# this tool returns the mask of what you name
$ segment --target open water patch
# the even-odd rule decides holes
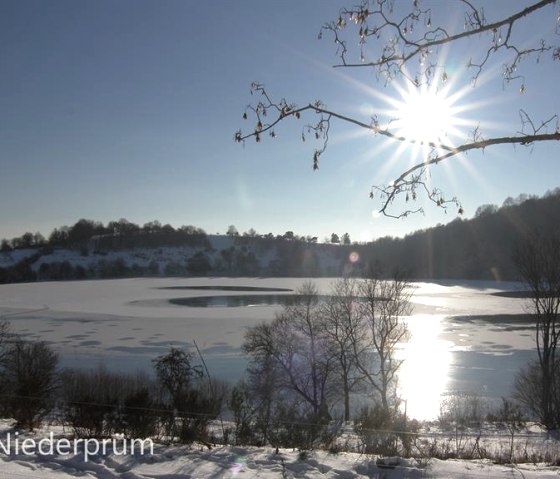
[[[165,290],[199,290],[222,291],[245,292],[293,292],[293,289],[288,288],[268,287],[239,286],[222,285],[196,285],[192,286],[177,286],[161,287],[156,289]]]
[[[528,290],[513,290],[509,291],[503,291],[488,293],[493,296],[509,298],[524,299],[533,299],[535,296],[535,292]],[[547,293],[542,292],[542,297],[553,297],[551,293]]]
[[[301,295],[292,292],[291,294],[254,294],[222,295],[192,296],[163,299],[135,300],[128,303],[135,306],[160,307],[168,305],[201,308],[217,308],[240,307],[265,306],[287,306],[305,302]],[[334,296],[330,295],[317,295],[316,300],[320,303],[325,303]],[[358,296],[353,299],[356,301],[363,301],[366,299]],[[386,301],[382,298],[377,298],[376,301]]]
[[[248,294],[246,295],[216,295],[174,298],[168,299],[168,303],[174,305],[192,307],[206,308],[241,307],[264,306],[287,306],[295,304],[302,300],[300,295],[296,294]],[[325,303],[334,296],[329,295],[318,295],[316,300],[320,303]],[[355,301],[364,301],[363,297],[356,297]]]
[[[212,307],[240,307],[263,306],[285,306],[293,303],[297,295],[289,294],[263,294],[259,295],[224,295],[206,296],[190,297],[174,298],[167,300],[172,304],[182,306],[205,308]]]
[[[514,327],[513,324],[521,324],[534,325],[536,321],[536,318],[534,314],[522,313],[520,314],[488,314],[458,315],[450,316],[449,319],[456,324],[463,324],[468,323],[475,324],[476,322],[493,323],[508,327]]]

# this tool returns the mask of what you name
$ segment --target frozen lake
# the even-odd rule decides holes
[[[202,352],[211,372],[219,377],[235,381],[242,373],[247,363],[240,349],[245,329],[262,321],[272,319],[281,306],[271,304],[280,295],[289,294],[306,280],[299,278],[143,278],[135,279],[14,284],[0,286],[0,317],[10,321],[14,330],[27,338],[46,340],[58,351],[63,366],[90,367],[103,364],[111,369],[129,371],[151,368],[151,360],[167,351],[170,346],[192,347],[194,340]],[[414,284],[413,314],[408,320],[412,336],[401,352],[405,360],[400,377],[401,390],[411,417],[427,418],[437,416],[441,396],[449,392],[472,392],[484,397],[496,398],[509,395],[514,375],[535,354],[534,329],[524,315],[526,302],[521,299],[497,296],[493,293],[520,289],[517,283],[466,281]],[[333,278],[313,279],[322,294],[328,294]],[[241,294],[264,297],[250,300],[235,298]],[[268,292],[255,290],[268,287]]]

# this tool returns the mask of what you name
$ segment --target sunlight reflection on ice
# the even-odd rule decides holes
[[[441,398],[447,387],[451,354],[450,348],[453,343],[438,338],[443,329],[442,323],[445,316],[437,315],[414,315],[407,320],[408,325],[411,336],[409,342],[403,345],[402,356],[403,362],[399,376],[399,392],[402,398],[406,400],[407,416],[419,419],[434,419],[438,416]]]

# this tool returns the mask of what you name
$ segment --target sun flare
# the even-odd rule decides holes
[[[403,98],[398,110],[396,113],[397,117],[394,126],[399,136],[403,136],[416,143],[425,143],[442,144],[449,128],[453,126],[453,109],[447,97],[442,92],[426,91],[411,91]]]
[[[437,145],[446,144],[450,141],[448,135],[456,130],[457,120],[457,109],[454,105],[453,97],[448,95],[448,88],[424,87],[418,87],[410,86],[406,89],[400,89],[400,98],[391,101],[393,108],[390,115],[394,118],[391,123],[392,130],[399,136],[405,138],[410,142],[429,145]]]
[[[427,160],[445,151],[463,144],[469,137],[469,132],[473,131],[481,121],[472,118],[472,112],[477,109],[477,103],[469,100],[469,96],[472,90],[470,85],[462,85],[460,76],[454,75],[443,79],[436,79],[431,83],[418,86],[410,82],[392,83],[389,92],[371,90],[372,96],[380,100],[379,109],[372,105],[371,114],[373,118],[379,113],[381,129],[387,131],[392,138],[378,144],[374,153],[376,158],[397,142],[396,148],[390,154],[390,161],[385,162],[376,172],[381,179],[401,172],[396,165],[411,167]],[[453,169],[448,169],[446,162],[444,174],[453,176]]]

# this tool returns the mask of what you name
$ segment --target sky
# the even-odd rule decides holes
[[[249,88],[252,81],[263,82],[272,96],[303,104],[321,99],[329,108],[367,121],[374,113],[383,116],[408,87],[398,80],[385,85],[370,69],[337,69],[336,47],[330,38],[317,39],[321,24],[336,18],[345,1],[285,0],[281,2],[161,0],[0,0],[0,238],[12,238],[28,231],[49,234],[53,228],[85,218],[105,222],[122,218],[140,224],[155,220],[177,226],[192,224],[212,233],[224,233],[232,223],[241,232],[254,228],[257,232],[281,234],[287,231],[324,238],[348,232],[353,241],[366,241],[386,235],[399,236],[457,218],[455,207],[445,212],[428,204],[424,214],[397,220],[379,216],[380,202],[367,198],[372,185],[386,184],[418,159],[419,153],[342,123],[333,124],[329,144],[317,171],[312,170],[313,141],[301,142],[301,130],[312,116],[277,127],[277,138],[238,145],[233,140],[235,130],[252,126],[241,118],[252,98]],[[479,57],[488,37],[470,41],[442,53],[449,77],[445,90],[453,100],[454,116],[449,121],[458,144],[478,125],[484,137],[501,136],[521,130],[519,110],[524,108],[538,124],[560,111],[558,64],[545,55],[538,64],[533,58],[519,65],[526,91],[520,94],[519,83],[504,85],[501,75],[502,61],[499,56],[473,86],[465,64]],[[557,143],[527,147],[500,146],[476,152],[434,167],[430,181],[461,201],[468,219],[481,204],[500,203],[521,193],[540,195],[560,185]],[[521,45],[544,37],[557,41],[558,6],[551,6],[514,30]],[[439,2],[422,2],[433,7],[434,21],[463,25],[462,11]],[[488,21],[511,10],[512,1],[500,0],[485,5]],[[397,1],[397,10],[412,2]],[[530,2],[516,1],[519,8]]]

